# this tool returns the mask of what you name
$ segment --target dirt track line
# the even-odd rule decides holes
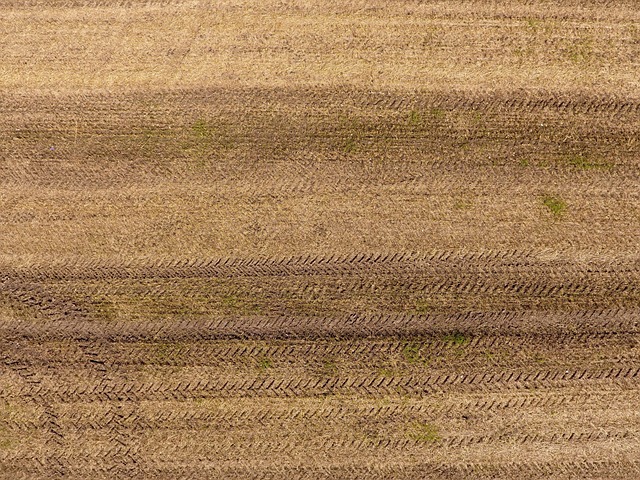
[[[560,445],[601,442],[615,440],[632,440],[638,437],[637,432],[628,430],[597,429],[599,430],[566,431],[542,434],[502,434],[498,433],[483,435],[460,435],[446,436],[429,444],[427,448],[431,450],[466,447],[476,445],[502,443],[523,445],[538,444],[555,444]],[[341,438],[334,437],[330,440],[323,438],[309,439],[304,442],[304,448],[309,451],[336,450],[341,449],[361,451],[374,450],[401,450],[420,448],[425,448],[424,442],[410,437],[400,438],[359,439],[346,435]],[[215,431],[213,440],[205,428],[198,431],[186,431],[176,432],[181,436],[192,433],[202,441],[214,440],[217,450],[221,452],[234,450],[245,451],[249,450],[264,455],[274,451],[280,454],[292,454],[301,449],[300,440],[288,438],[256,442],[255,439],[240,439],[230,435],[226,437]],[[136,452],[124,445],[96,448],[88,455],[84,451],[61,458],[54,454],[49,456],[53,459],[60,459],[60,464],[66,467],[70,464],[78,464],[79,460],[78,456],[130,466],[133,472],[136,467]],[[164,447],[165,455],[172,456],[189,448],[173,445]],[[123,430],[120,435],[127,433]]]
[[[238,293],[246,292],[253,297],[263,285],[272,285],[284,292],[282,297],[303,298],[312,295],[321,296],[328,293],[348,295],[365,290],[372,293],[406,291],[437,294],[452,291],[468,294],[519,294],[531,296],[549,296],[564,292],[576,294],[634,291],[636,283],[640,285],[640,270],[633,265],[626,266],[617,270],[590,265],[580,272],[579,267],[545,266],[519,266],[513,269],[502,270],[495,268],[493,272],[474,269],[472,264],[467,270],[453,265],[445,271],[441,269],[410,265],[396,268],[394,272],[381,272],[374,268],[341,272],[336,274],[295,274],[281,277],[267,276],[259,283],[252,283],[253,277],[234,276],[243,282],[236,285],[231,282],[227,282],[227,288],[235,288]],[[179,284],[184,278],[161,279],[151,288],[147,285],[137,291],[139,297],[169,294],[172,288],[178,288],[186,295],[192,295],[207,287],[208,283]],[[112,292],[124,292],[133,285],[130,280],[114,279],[105,284],[94,287],[89,291],[107,295]],[[61,293],[66,292],[65,284],[56,286]],[[205,282],[209,279],[197,278]]]
[[[195,381],[186,380],[178,383],[134,382],[89,382],[78,385],[59,384],[54,387],[47,387],[40,384],[25,386],[16,394],[0,391],[0,398],[6,399],[27,398],[42,402],[58,402],[65,403],[99,401],[117,401],[121,402],[183,400],[202,398],[239,398],[259,396],[287,398],[298,397],[313,397],[339,393],[366,396],[384,396],[394,394],[429,394],[447,392],[507,392],[511,390],[547,389],[573,387],[581,387],[584,391],[605,385],[614,388],[638,388],[640,380],[640,364],[615,368],[600,369],[592,368],[576,369],[572,367],[543,370],[526,370],[476,373],[468,375],[456,374],[437,374],[420,377],[411,376],[379,377],[372,376],[319,378],[315,377],[293,378],[249,377],[230,379],[221,378]]]
[[[336,254],[273,258],[163,259],[143,259],[101,262],[79,258],[45,264],[33,264],[17,268],[7,264],[0,266],[0,279],[17,281],[74,280],[114,280],[118,279],[157,278],[165,279],[182,278],[293,276],[336,276],[365,274],[392,274],[413,272],[448,273],[457,270],[479,274],[489,274],[515,272],[538,272],[585,273],[592,272],[637,274],[640,270],[640,258],[600,260],[596,259],[585,262],[577,262],[569,258],[544,258],[546,251],[498,251],[488,250],[477,252],[435,251],[427,253],[413,252]]]
[[[309,100],[309,92],[298,100],[298,111],[309,111],[309,129],[287,129],[286,137],[280,132],[285,126],[268,127],[269,122],[256,119],[250,136],[243,132],[236,148],[265,150],[275,142],[284,145],[291,141],[307,146],[318,163],[344,157],[341,145],[351,134],[349,127],[335,128],[335,110],[349,107],[363,122],[361,144],[379,154],[399,149],[416,153],[425,151],[425,140],[446,150],[459,150],[459,138],[475,137],[467,130],[452,132],[454,127],[432,117],[431,112],[452,116],[482,113],[493,128],[483,129],[477,136],[494,141],[493,150],[508,152],[518,149],[529,154],[536,151],[524,145],[541,142],[541,136],[533,134],[530,125],[545,125],[541,131],[555,124],[553,131],[562,130],[576,137],[574,147],[607,156],[614,150],[618,178],[637,179],[636,151],[627,125],[637,120],[640,103],[637,99],[585,96],[576,98],[552,92],[514,92],[491,95],[460,92],[451,95],[442,93],[420,94],[348,92],[334,91],[326,91],[313,96],[326,96],[323,107]],[[168,178],[190,184],[200,176],[220,184],[220,175],[202,170],[195,176],[193,159],[176,146],[165,153],[177,160],[170,167],[158,161],[111,163],[108,169],[75,163],[65,169],[47,160],[33,159],[32,146],[19,137],[22,133],[5,126],[7,136],[17,135],[18,143],[6,145],[6,155],[18,161],[11,166],[0,166],[0,182],[15,185],[45,185],[73,191],[82,186],[98,185],[120,187],[154,183]],[[144,142],[149,119],[138,115],[131,104],[144,105],[144,96],[136,98],[130,95],[121,99],[116,109],[130,124],[109,124],[117,98],[87,113],[87,100],[82,101],[78,111],[52,125],[47,112],[39,112],[42,124],[29,126],[26,130],[46,138],[54,132],[60,136],[70,136],[77,115],[84,116],[92,136],[83,137],[87,155],[101,160],[115,156],[130,158],[137,145]],[[262,170],[260,180],[237,189],[239,182],[235,181],[236,194],[253,196],[267,191],[276,195],[311,192],[318,183],[296,153],[280,153],[273,151],[269,157],[285,162],[297,180],[285,180]],[[169,92],[160,100],[166,104],[154,111],[154,137],[168,145],[181,143],[179,131],[189,133],[193,119],[178,115],[179,119],[166,120],[177,116],[171,110],[189,110],[194,104],[184,101],[186,96]],[[461,155],[448,155],[444,162],[441,155],[423,155],[419,157],[430,164],[449,169],[464,169],[495,166],[491,164],[470,163]],[[245,110],[250,98],[207,91],[197,97],[218,111],[213,116],[220,115],[220,103],[236,102],[232,107]],[[433,143],[433,137],[425,137],[423,129],[407,125],[406,117],[412,112],[420,112],[432,135],[446,141]],[[380,120],[370,123],[371,109],[383,117],[384,137],[392,138],[392,143],[380,149]],[[562,155],[559,141],[548,138],[545,143],[547,153]],[[329,191],[349,191],[350,179],[332,183]],[[5,99],[4,111],[11,115],[23,107]],[[280,96],[280,107],[294,109],[292,96]],[[560,171],[581,171],[561,162],[555,167]],[[44,96],[34,98],[30,109],[48,99]],[[627,148],[622,148],[620,134],[630,139]],[[249,94],[258,99],[264,91],[252,90]],[[70,107],[57,99],[54,103],[62,109]],[[592,125],[594,121],[601,122],[597,131]],[[142,154],[154,158],[153,151]],[[575,117],[569,122],[565,121],[568,115]],[[636,181],[627,192],[633,192]],[[102,139],[96,143],[91,137]],[[528,115],[536,118],[522,119]]]
[[[3,280],[0,279],[0,295],[8,298],[9,302],[17,305],[21,308],[25,308],[38,319],[47,320],[51,320],[86,319],[88,312],[74,300],[59,292],[53,294],[40,284],[31,282],[19,282]]]
[[[34,264],[17,268],[6,266],[0,270],[5,278],[17,280],[54,280],[91,279],[168,278],[255,276],[336,275],[353,274],[359,271],[368,271],[373,267],[387,267],[384,273],[396,273],[398,269],[420,266],[425,263],[438,263],[440,267],[449,270],[454,261],[470,265],[476,263],[489,267],[502,264],[508,267],[515,262],[518,267],[531,266],[541,262],[528,261],[535,252],[509,252],[491,251],[468,253],[441,251],[428,253],[407,252],[385,253],[360,253],[336,255],[310,255],[294,257],[268,258],[170,259],[157,259],[151,260],[141,259],[118,262],[99,263],[94,260],[82,259],[69,260],[50,264]]]
[[[208,189],[213,184],[220,185],[216,191],[222,196],[232,195],[236,198],[252,198],[268,195],[282,199],[317,194],[336,194],[351,195],[368,189],[371,193],[385,189],[406,194],[421,195],[429,194],[434,185],[422,175],[426,166],[435,171],[445,171],[458,176],[475,176],[480,168],[508,178],[517,173],[517,168],[512,165],[508,152],[504,152],[504,163],[483,164],[479,162],[471,166],[465,157],[452,157],[444,161],[441,156],[433,155],[421,158],[417,164],[407,164],[407,168],[403,175],[366,178],[366,184],[360,183],[353,177],[335,179],[328,183],[309,174],[302,178],[282,178],[282,171],[297,165],[295,159],[280,158],[280,175],[261,172],[260,182],[248,184],[238,180],[222,180],[214,173],[204,171],[195,178],[193,171],[193,161],[179,157],[171,170],[161,170],[137,164],[112,169],[107,173],[103,170],[76,169],[71,171],[52,171],[48,163],[31,162],[29,169],[0,166],[0,184],[10,187],[38,186],[63,191],[67,194],[77,191],[79,187],[117,189],[160,187],[170,178],[174,186],[187,190],[199,184]],[[594,192],[601,200],[638,200],[637,186],[640,175],[633,152],[619,151],[614,164],[610,164],[611,172],[604,170],[585,172],[570,163],[560,163],[554,167],[561,176],[572,174],[584,182],[587,175],[600,175],[602,179],[615,174],[615,180],[606,187],[597,188]],[[425,151],[418,137],[406,145],[397,144],[388,147],[387,154],[395,149],[418,153]],[[318,163],[335,161],[335,157],[341,154],[328,150],[315,153]],[[470,180],[466,187],[470,193],[482,195],[483,187],[478,181]],[[539,156],[538,152],[520,145],[521,156]],[[612,153],[604,147],[603,151],[595,151],[598,156],[609,157]],[[564,153],[552,150],[548,155],[561,157]],[[370,146],[372,154],[382,155],[386,154]],[[402,136],[406,140],[411,138],[411,132]],[[576,185],[570,185],[566,188],[574,189]],[[581,190],[591,190],[588,185]],[[580,145],[577,149],[586,149]]]
[[[551,407],[566,407],[570,405],[573,409],[586,408],[594,403],[593,396],[601,397],[603,393],[577,394],[556,393],[536,396],[532,394],[512,392],[488,399],[483,396],[457,404],[425,403],[404,404],[398,403],[382,405],[345,405],[284,407],[242,406],[228,405],[223,409],[188,410],[199,406],[187,403],[175,406],[173,410],[159,407],[162,411],[126,410],[118,411],[127,404],[118,404],[106,414],[101,409],[90,411],[77,408],[58,413],[58,424],[66,431],[81,432],[91,430],[111,429],[114,424],[131,431],[142,431],[147,429],[196,430],[221,425],[235,428],[250,426],[260,423],[261,425],[303,422],[319,420],[325,425],[342,424],[346,421],[356,419],[377,419],[392,418],[399,420],[413,421],[423,418],[432,420],[453,415],[492,413],[523,415],[526,411],[535,411]],[[0,421],[0,426],[9,430],[26,431],[42,429],[45,425],[42,420],[25,417],[20,420]],[[621,391],[604,392],[605,397],[612,397],[613,405],[620,401]],[[630,402],[634,390],[630,390],[624,400]],[[603,399],[596,408],[607,408]]]
[[[114,111],[126,114],[117,118],[141,116],[137,105],[161,102],[160,106],[177,104],[202,105],[213,105],[221,109],[235,108],[249,103],[257,109],[267,101],[285,105],[292,105],[292,109],[300,108],[302,103],[311,113],[318,109],[325,110],[332,107],[369,110],[393,110],[406,111],[417,108],[440,108],[447,111],[468,110],[504,113],[509,112],[533,113],[543,111],[569,112],[595,115],[608,114],[614,116],[623,114],[634,115],[640,112],[640,98],[623,97],[610,94],[600,95],[576,92],[566,93],[550,90],[525,90],[486,92],[458,90],[405,92],[399,89],[395,91],[373,91],[347,87],[341,88],[314,87],[310,88],[222,88],[209,87],[205,88],[154,88],[152,92],[146,90],[118,93],[93,92],[86,94],[63,93],[54,95],[39,92],[24,94],[0,91],[0,112],[33,112],[34,105],[47,106],[57,113],[71,111],[71,120],[76,110],[90,113],[103,112],[113,116]],[[170,112],[166,111],[157,118],[171,117]],[[149,111],[145,109],[143,118],[148,118]]]
[[[429,358],[454,354],[457,362],[482,358],[486,364],[485,352],[507,348],[512,352],[523,354],[532,354],[560,347],[564,353],[577,349],[590,349],[602,352],[608,349],[617,349],[619,359],[625,358],[619,347],[626,348],[630,357],[634,358],[633,347],[640,333],[621,332],[574,332],[543,331],[516,334],[510,333],[466,336],[458,332],[407,339],[390,339],[326,341],[321,340],[309,341],[301,340],[254,341],[250,343],[243,341],[220,341],[194,340],[171,343],[150,338],[143,342],[92,342],[80,341],[79,346],[88,360],[88,365],[104,374],[109,370],[133,366],[184,366],[233,365],[240,361],[268,359],[275,362],[297,363],[304,359],[318,362],[323,358],[355,359],[359,362],[388,362],[391,358],[408,361],[426,354]],[[52,353],[45,356],[39,356],[29,365],[77,366],[77,356],[62,356]],[[31,343],[34,351],[48,348],[46,344],[38,345]]]
[[[28,397],[28,400],[34,401],[42,407],[42,412],[37,421],[39,425],[39,431],[44,433],[44,444],[45,448],[59,449],[64,447],[65,443],[65,433],[59,421],[59,415],[54,405],[48,400],[47,396],[36,396],[34,397]],[[42,374],[38,370],[27,365],[22,365],[12,360],[5,354],[2,359],[2,364],[20,378],[23,383],[27,385],[27,389],[38,391],[42,391]],[[67,466],[56,457],[42,452],[35,456],[32,451],[31,457],[42,466],[46,466],[47,470],[60,476],[65,476],[68,472]]]
[[[370,310],[401,310],[412,310],[416,302],[425,297],[446,310],[464,310],[484,298],[485,308],[495,308],[499,305],[514,310],[530,309],[534,306],[547,311],[551,303],[563,310],[574,301],[574,308],[627,307],[636,303],[640,295],[640,271],[599,272],[592,265],[586,272],[573,274],[560,267],[537,271],[525,268],[518,272],[496,273],[476,273],[472,271],[443,273],[423,270],[418,276],[408,271],[376,275],[373,267],[367,275],[357,273],[335,277],[316,275],[310,276],[264,277],[261,282],[255,277],[245,278],[233,277],[221,283],[212,278],[109,280],[96,284],[89,281],[85,284],[66,281],[57,284],[5,282],[0,285],[0,292],[7,296],[21,309],[27,309],[37,317],[63,320],[70,316],[95,321],[105,320],[101,304],[114,305],[139,302],[152,315],[172,316],[178,314],[180,318],[209,316],[226,311],[223,300],[227,298],[250,299],[258,304],[260,309],[285,311],[292,315],[299,308],[307,309],[324,303],[328,310],[337,309],[344,312],[347,307],[340,300],[353,301],[363,294],[376,297],[375,304],[364,307]],[[195,300],[188,309],[182,303],[191,299]]]
[[[483,94],[460,92],[447,92],[424,100],[420,97],[416,100],[410,97],[384,92],[369,94],[356,92],[352,106],[366,110],[376,109],[387,110],[409,110],[413,108],[420,108],[424,110],[431,108],[439,108],[448,112],[463,110],[481,111],[485,113],[503,113],[507,112],[532,113],[543,111],[551,111],[561,113],[600,115],[606,114],[610,117],[615,117],[623,115],[633,115],[640,112],[640,101],[610,96],[585,96],[575,95],[569,96],[554,92],[536,91],[538,92],[522,92],[518,95],[501,93],[491,94]]]
[[[187,320],[90,322],[78,319],[28,321],[5,318],[0,320],[0,334],[6,341],[27,340],[40,341],[70,339],[89,341],[143,341],[151,339],[155,341],[181,341],[239,339],[292,339],[337,338],[415,337],[447,334],[456,331],[473,336],[510,333],[517,334],[544,332],[563,334],[580,332],[599,335],[608,334],[638,334],[640,327],[640,310],[609,309],[571,312],[468,312],[456,314],[370,314],[360,315],[356,314],[333,317],[311,317],[277,316],[273,317],[231,316],[199,320]]]
[[[293,466],[285,465],[275,468],[241,465],[226,467],[221,465],[214,457],[205,462],[195,462],[190,465],[176,465],[168,461],[151,464],[147,463],[140,469],[140,473],[150,477],[180,479],[234,478],[241,479],[281,479],[286,477],[304,479],[333,479],[346,478],[369,479],[434,479],[438,478],[460,479],[477,478],[481,479],[514,478],[546,479],[550,478],[569,479],[605,479],[636,478],[640,473],[640,461],[626,460],[588,460],[584,459],[541,462],[480,463],[458,462],[456,464],[424,461],[417,464],[401,464],[380,466],[364,465],[349,465],[314,467]],[[77,465],[70,474],[75,478],[95,478],[99,479],[130,478],[131,470],[125,466],[104,464],[99,466],[94,465]],[[29,461],[29,457],[15,459],[6,471],[16,473],[17,477],[29,475],[51,475],[50,471]]]

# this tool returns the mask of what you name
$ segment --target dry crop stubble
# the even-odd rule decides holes
[[[0,386],[0,478],[634,478],[639,476],[640,280],[640,95],[640,11],[633,0],[506,1],[148,2],[3,1],[0,16]]]

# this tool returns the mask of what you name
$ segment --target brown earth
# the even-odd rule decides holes
[[[398,478],[601,479],[640,478],[640,11],[636,1],[591,0],[311,1],[182,2],[37,0],[0,2],[0,346],[0,479],[222,478]]]

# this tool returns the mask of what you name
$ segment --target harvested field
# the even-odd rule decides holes
[[[259,1],[1,1],[0,6],[0,324],[0,479],[358,478],[369,479],[640,479],[640,7],[635,0]]]

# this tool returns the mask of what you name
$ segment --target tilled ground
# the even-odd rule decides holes
[[[543,260],[529,254],[407,254],[267,260],[224,260],[150,265],[81,263],[50,266],[25,265],[8,271],[3,286],[6,314],[0,325],[4,368],[1,377],[2,466],[8,477],[29,477],[278,478],[285,474],[309,477],[436,477],[631,478],[640,470],[637,459],[640,419],[636,406],[640,386],[638,284],[637,264],[627,260],[567,264],[566,259]]]
[[[570,0],[556,6],[544,1],[401,1],[395,2],[161,2],[3,2],[0,77],[0,479],[105,478],[398,478],[603,479],[640,478],[640,265],[640,12],[632,1]]]
[[[163,338],[162,330],[144,339],[103,326],[97,340],[88,332],[11,338],[3,342],[2,402],[3,470],[7,478],[68,476],[72,478],[153,477],[278,477],[286,473],[316,477],[418,477],[423,476],[486,477],[633,478],[637,473],[638,427],[637,392],[640,373],[637,320],[612,313],[589,317],[590,329],[567,329],[564,325],[537,332],[511,325],[486,334],[480,329],[437,331],[406,337],[318,339],[230,339]]]

